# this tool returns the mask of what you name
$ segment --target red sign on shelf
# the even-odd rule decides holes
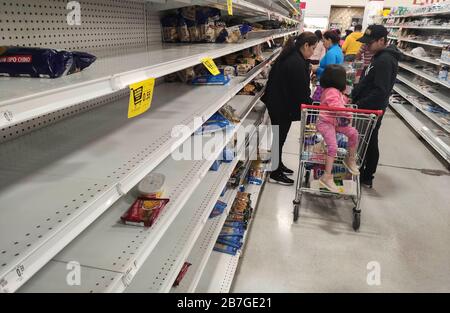
[[[306,2],[300,2],[300,8],[301,10],[306,9]]]

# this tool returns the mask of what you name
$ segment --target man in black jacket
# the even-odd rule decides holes
[[[402,58],[402,53],[393,45],[387,46],[388,38],[387,40],[388,31],[383,25],[370,25],[363,36],[358,41],[367,44],[370,52],[374,53],[374,57],[363,73],[360,82],[352,92],[353,103],[357,103],[359,109],[381,110],[385,111],[395,82],[398,71],[398,61]],[[366,157],[361,168],[361,180],[362,184],[370,188],[372,187],[374,175],[376,171],[379,159],[378,138],[378,134],[381,124],[382,117],[380,117],[369,142]]]

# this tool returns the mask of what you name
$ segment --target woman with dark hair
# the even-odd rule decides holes
[[[339,45],[339,41],[340,39],[338,35],[335,31],[326,31],[323,36],[323,42],[325,47],[327,51],[324,57],[322,58],[318,67],[313,67],[313,71],[316,73],[318,80],[322,74],[327,66],[331,64],[341,64],[344,62],[344,58],[342,50]]]
[[[292,175],[293,171],[287,168],[282,161],[282,149],[291,125],[292,121],[300,120],[300,105],[303,103],[312,103],[310,86],[310,64],[307,60],[312,56],[318,40],[315,34],[310,32],[304,32],[296,37],[291,37],[286,43],[280,55],[270,71],[269,77],[265,93],[261,99],[266,105],[271,119],[272,125],[279,126],[279,138],[274,138],[272,148],[272,155],[278,157],[278,161],[272,158],[272,165],[277,167],[270,175],[269,181],[286,185],[293,185],[294,181],[285,175]]]
[[[326,50],[323,43],[323,38],[322,31],[316,29],[315,34],[318,38],[318,42],[314,51],[313,55],[310,59],[311,64],[316,65],[318,65],[321,59],[322,59],[326,52]]]

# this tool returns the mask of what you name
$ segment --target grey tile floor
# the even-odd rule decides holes
[[[351,214],[352,204],[348,201],[308,197],[302,205],[299,222],[292,223],[292,202],[296,187],[288,187],[267,183],[261,196],[247,244],[232,288],[232,292],[450,292],[450,176],[431,176],[421,173],[418,169],[428,169],[447,170],[406,125],[392,113],[388,112],[384,119],[380,135],[381,159],[373,190],[364,190],[362,202],[362,218],[360,232],[355,233],[351,227]],[[288,138],[284,162],[294,170],[298,165],[298,150],[299,124],[294,124]],[[379,262],[380,285],[368,285],[367,278],[373,268],[366,268],[371,261]]]

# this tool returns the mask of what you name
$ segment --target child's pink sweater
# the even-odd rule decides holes
[[[348,102],[348,99],[342,92],[335,88],[327,88],[323,90],[321,97],[321,106],[325,106],[337,108],[345,108],[345,106]],[[343,112],[337,112],[332,114],[326,111],[320,111],[319,116],[321,122],[328,123],[335,125],[337,124],[336,117],[342,117],[351,118],[351,114]]]

